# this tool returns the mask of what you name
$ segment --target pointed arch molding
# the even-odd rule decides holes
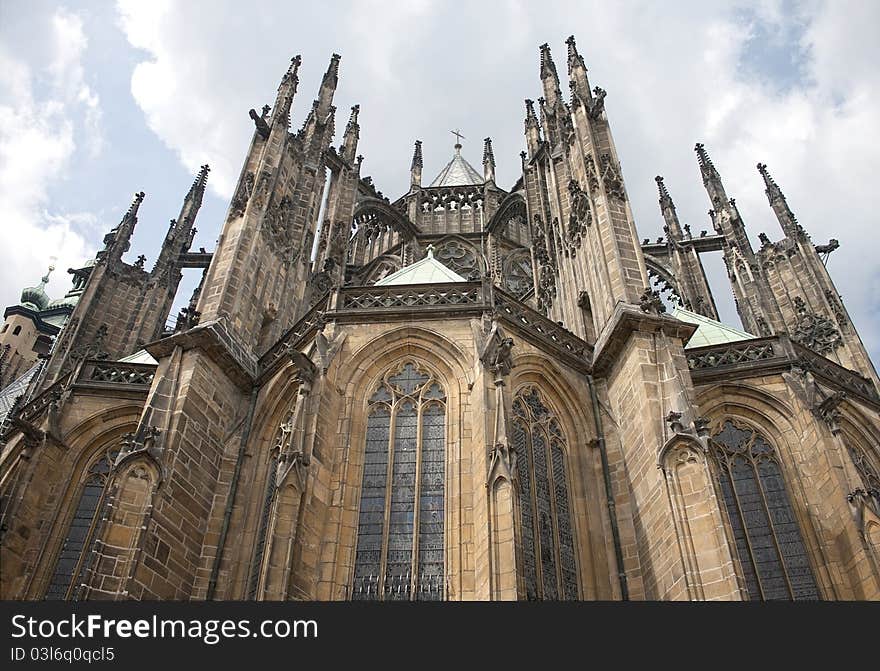
[[[674,434],[659,452],[658,467],[663,470],[668,502],[675,525],[677,544],[684,570],[688,599],[693,600],[722,600],[741,599],[733,557],[725,534],[723,517],[716,494],[704,444],[694,436],[683,434]]]
[[[404,239],[409,240],[419,235],[419,230],[409,219],[406,215],[383,200],[372,197],[367,197],[358,201],[353,214],[353,219],[357,219],[358,217],[369,213],[374,212],[387,219],[390,224]]]
[[[486,230],[494,234],[499,233],[498,229],[503,227],[509,220],[512,217],[517,214],[522,214],[524,218],[527,218],[526,211],[526,203],[524,198],[522,192],[514,192],[507,195],[501,202],[496,212],[486,226]]]

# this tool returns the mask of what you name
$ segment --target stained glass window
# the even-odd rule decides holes
[[[46,600],[62,600],[70,598],[83,569],[84,560],[93,535],[98,511],[104,498],[105,490],[113,464],[118,454],[118,449],[114,448],[105,452],[90,466],[81,485],[75,509],[68,528],[67,534],[56,562],[50,582],[45,596]]]
[[[443,388],[433,375],[415,362],[407,361],[387,374],[369,399],[367,426],[352,596],[355,600],[443,600],[445,591],[444,552],[445,478],[445,395]]]
[[[260,520],[258,529],[253,562],[248,587],[248,599],[256,599],[259,580],[262,567],[270,518],[277,480],[278,452],[274,450],[269,462]]]
[[[530,388],[519,393],[513,403],[512,444],[517,456],[517,476],[521,534],[520,538],[522,571],[526,600],[576,600],[578,596],[577,569],[567,481],[564,436],[554,413],[544,402],[536,389]]]
[[[763,437],[751,428],[742,428],[727,420],[712,440],[713,454],[717,467],[720,488],[730,522],[748,593],[750,600],[818,600],[820,596],[809,562],[806,549],[786,491],[779,463],[774,449]]]

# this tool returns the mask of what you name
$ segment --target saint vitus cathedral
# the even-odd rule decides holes
[[[666,183],[656,177],[665,236],[655,241],[639,240],[611,131],[605,90],[590,87],[584,60],[568,38],[566,96],[548,46],[540,46],[541,98],[526,101],[522,174],[508,190],[496,184],[492,140],[485,138],[481,172],[466,160],[459,140],[449,163],[430,183],[423,179],[422,142],[415,142],[409,191],[392,202],[360,171],[358,106],[353,107],[338,146],[333,146],[339,56],[334,54],[302,128],[289,128],[301,58],[284,73],[274,105],[250,113],[255,129],[215,249],[193,251],[193,228],[209,175],[202,167],[152,266],[124,261],[144,194],[139,193],[90,263],[72,270],[73,289],[51,302],[42,284],[24,289],[21,304],[7,308],[0,343],[2,598],[93,600],[787,600],[880,599],[880,398],[876,371],[823,263],[838,242],[814,245],[764,164],[757,169],[783,237],[754,249],[739,212],[705,146],[696,144],[696,163],[711,204],[712,231],[694,234],[681,224]],[[700,254],[722,252],[742,325],[721,325]],[[203,268],[202,281],[171,329],[168,318],[184,268]]]

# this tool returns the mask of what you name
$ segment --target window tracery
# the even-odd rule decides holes
[[[434,375],[414,361],[405,361],[402,365],[387,373],[369,400],[352,598],[358,600],[443,600],[445,591],[444,554],[445,478],[445,422],[446,400],[444,389]]]
[[[818,600],[820,596],[797,521],[786,490],[776,451],[758,432],[749,427],[740,427],[728,419],[710,441],[717,469],[717,477],[730,522],[748,593],[750,600]]]
[[[520,511],[521,549],[525,595],[528,600],[576,600],[578,596],[577,570],[566,472],[565,439],[555,414],[544,402],[536,389],[529,388],[519,393],[513,403],[512,443],[517,455],[516,465]]]

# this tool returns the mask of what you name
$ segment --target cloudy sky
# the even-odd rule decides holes
[[[708,207],[693,152],[695,141],[705,142],[756,243],[758,232],[781,238],[754,164],[765,161],[816,244],[837,237],[842,245],[828,263],[840,293],[876,362],[880,353],[880,271],[875,194],[880,154],[880,47],[876,38],[879,2],[610,2],[562,1],[446,2],[428,0],[333,2],[136,1],[0,0],[0,306],[17,302],[21,286],[35,283],[51,261],[58,267],[48,287],[51,297],[62,295],[70,284],[66,270],[93,255],[139,189],[147,193],[128,260],[145,253],[149,265],[200,164],[211,164],[210,191],[199,217],[195,247],[213,248],[253,127],[246,112],[270,102],[291,56],[302,53],[299,94],[294,102],[293,126],[301,125],[332,52],[342,54],[337,102],[341,130],[351,104],[360,103],[362,170],[392,200],[407,190],[413,140],[423,140],[426,182],[452,157],[452,128],[462,128],[465,156],[479,168],[483,137],[493,137],[499,185],[509,187],[516,180],[523,140],[523,98],[540,96],[538,45],[549,42],[561,76],[565,74],[565,38],[574,32],[593,84],[608,90],[606,105],[641,237],[657,237],[662,226],[653,176],[663,174],[681,217],[697,231],[709,228]],[[717,255],[706,262],[724,320],[738,325],[721,263]],[[197,276],[187,276],[177,300],[184,304]]]

